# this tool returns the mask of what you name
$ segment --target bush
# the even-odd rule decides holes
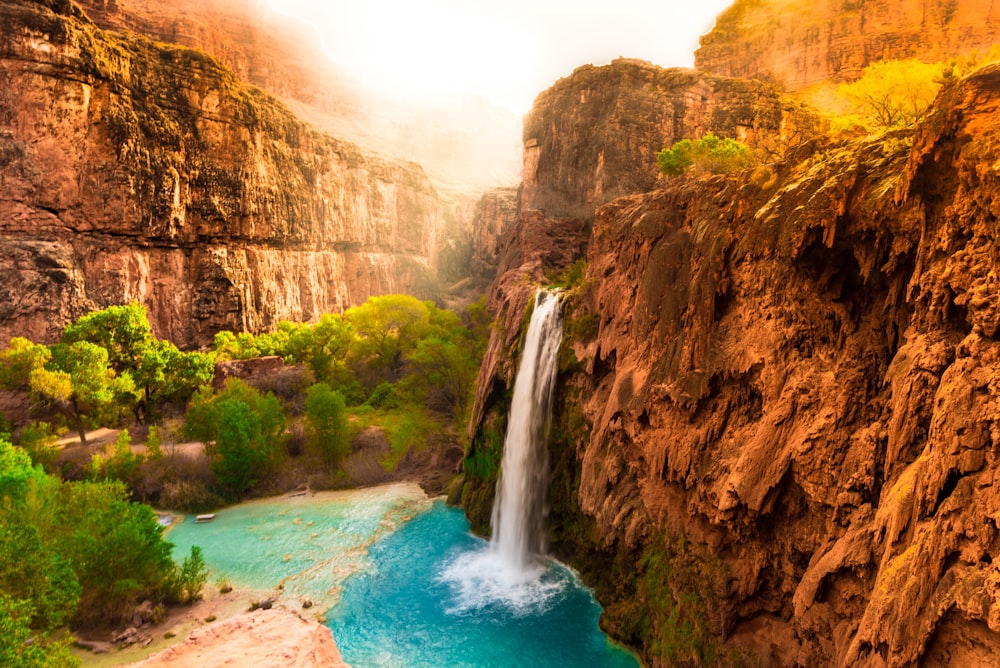
[[[366,402],[370,407],[381,409],[392,409],[399,408],[400,402],[394,383],[383,382],[376,387],[368,398]]]
[[[697,140],[684,139],[674,144],[671,148],[662,150],[657,156],[657,166],[662,173],[668,176],[679,176],[691,170],[697,172],[715,174],[727,173],[747,168],[753,165],[753,154],[746,144],[730,138],[721,138],[710,132]]]

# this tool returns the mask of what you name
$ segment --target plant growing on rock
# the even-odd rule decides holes
[[[839,86],[838,93],[848,104],[854,115],[841,120],[841,124],[853,122],[873,132],[909,126],[921,118],[934,100],[940,88],[945,69],[942,63],[930,64],[914,59],[906,60],[889,60],[873,63],[867,66],[858,80]]]
[[[669,176],[679,176],[689,172],[719,174],[737,171],[750,167],[753,163],[753,153],[747,145],[735,139],[718,137],[713,133],[709,132],[697,140],[683,139],[668,149],[663,149],[657,156],[657,165],[662,174]]]

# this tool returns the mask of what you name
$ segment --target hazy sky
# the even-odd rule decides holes
[[[453,92],[475,92],[520,114],[527,111],[536,95],[582,64],[605,64],[620,56],[646,59],[663,66],[691,66],[700,35],[710,30],[716,17],[732,0],[326,0],[267,0],[272,9],[303,18],[321,34],[330,58],[360,75],[377,89],[418,99]]]

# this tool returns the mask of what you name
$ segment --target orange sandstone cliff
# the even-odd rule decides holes
[[[441,215],[438,194],[418,165],[379,158],[304,124],[270,96],[243,83],[211,57],[185,48],[153,42],[140,35],[102,31],[71,1],[53,0],[45,2],[7,1],[0,7],[0,340],[15,335],[51,340],[67,321],[95,308],[136,300],[146,305],[156,332],[182,346],[204,345],[218,329],[260,330],[282,319],[305,320],[361,302],[371,294],[417,291],[434,269],[434,254]]]
[[[1000,496],[995,479],[1000,438],[1000,237],[997,226],[1000,66],[979,71],[942,92],[928,120],[914,128],[873,139],[809,140],[762,169],[736,175],[662,180],[644,174],[664,124],[630,109],[631,126],[605,115],[589,133],[568,131],[558,120],[532,126],[531,118],[580,118],[593,70],[579,72],[541,96],[528,122],[525,191],[559,216],[522,209],[508,239],[490,303],[500,318],[481,372],[470,456],[478,465],[467,473],[462,497],[474,526],[487,530],[492,480],[476,478],[497,464],[523,318],[532,292],[581,257],[588,265],[565,296],[566,325],[551,441],[550,534],[552,550],[581,570],[606,608],[601,622],[614,636],[636,647],[648,665],[731,664],[843,666],[997,665],[1000,653]],[[604,108],[627,108],[635,89],[626,84],[616,104],[614,87],[603,88]],[[634,162],[609,160],[621,144],[630,146]],[[545,168],[547,150],[562,156]],[[712,127],[695,113],[693,127]],[[538,173],[533,196],[526,179]]]

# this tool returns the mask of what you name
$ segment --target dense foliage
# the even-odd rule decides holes
[[[162,528],[149,506],[129,502],[126,488],[121,482],[65,482],[33,466],[27,453],[0,437],[0,617],[7,626],[0,635],[0,664],[5,665],[71,665],[63,643],[51,640],[54,632],[70,623],[116,622],[126,617],[139,601],[170,602],[197,598],[207,575],[199,551],[194,550],[180,567],[171,558],[172,545],[162,539]],[[36,640],[30,647],[23,644],[28,635]]]
[[[118,424],[123,412],[131,412],[141,424],[154,419],[167,402],[185,402],[198,387],[212,380],[214,360],[206,354],[181,352],[172,344],[153,336],[144,306],[134,304],[114,306],[85,316],[67,326],[59,343],[47,347],[16,336],[0,354],[0,388],[27,390],[39,405],[60,412],[85,443],[87,427]]]
[[[745,169],[753,164],[753,154],[747,145],[734,139],[719,137],[710,132],[697,140],[684,139],[676,143],[672,147],[663,149],[657,156],[657,165],[662,174],[669,176],[678,176],[691,171],[698,173],[721,174]]]

